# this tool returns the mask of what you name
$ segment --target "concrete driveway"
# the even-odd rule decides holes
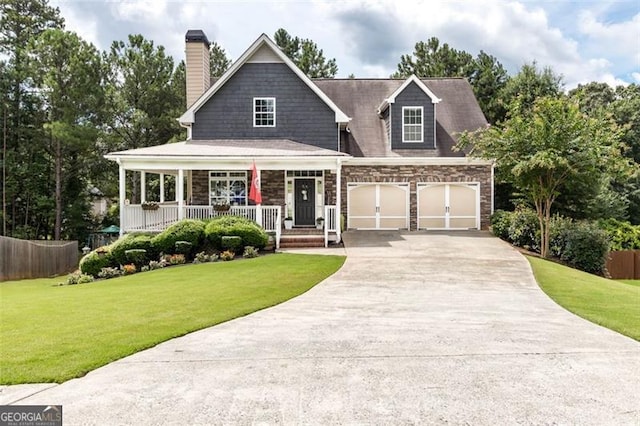
[[[54,386],[16,403],[23,404],[63,404],[65,424],[529,424],[640,424],[640,343],[581,319],[563,310],[544,295],[534,282],[527,261],[506,244],[483,233],[350,232],[344,235],[349,258],[341,271],[302,296],[278,306],[168,342],[96,370],[85,377]]]

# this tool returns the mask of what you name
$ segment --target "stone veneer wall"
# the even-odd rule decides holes
[[[491,212],[491,165],[435,166],[416,166],[412,165],[396,166],[351,166],[345,165],[342,169],[342,205],[341,212],[346,218],[347,210],[347,183],[391,183],[395,182],[402,183],[410,182],[410,230],[417,230],[417,183],[430,182],[478,182],[480,186],[480,210],[481,229],[488,229]]]
[[[209,171],[205,170],[193,170],[191,179],[192,185],[192,194],[191,205],[209,205]]]

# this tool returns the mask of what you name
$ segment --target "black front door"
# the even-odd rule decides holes
[[[295,203],[295,226],[306,226],[315,225],[315,179],[294,179]]]

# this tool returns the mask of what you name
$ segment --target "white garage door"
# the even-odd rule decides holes
[[[347,185],[348,191],[348,212],[347,217],[348,221],[347,226],[352,229],[408,229],[409,183],[389,184],[361,184],[351,183]]]
[[[445,184],[440,183],[436,184],[417,184],[418,220],[418,229],[480,229],[479,210],[479,184],[459,184],[453,183]]]

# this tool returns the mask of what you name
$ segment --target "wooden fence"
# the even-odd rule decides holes
[[[614,251],[610,252],[606,264],[607,270],[612,279],[640,279],[640,250],[629,250],[625,251]]]
[[[0,236],[0,281],[20,279],[50,277],[67,273],[77,269],[79,254],[77,241],[23,240]]]

